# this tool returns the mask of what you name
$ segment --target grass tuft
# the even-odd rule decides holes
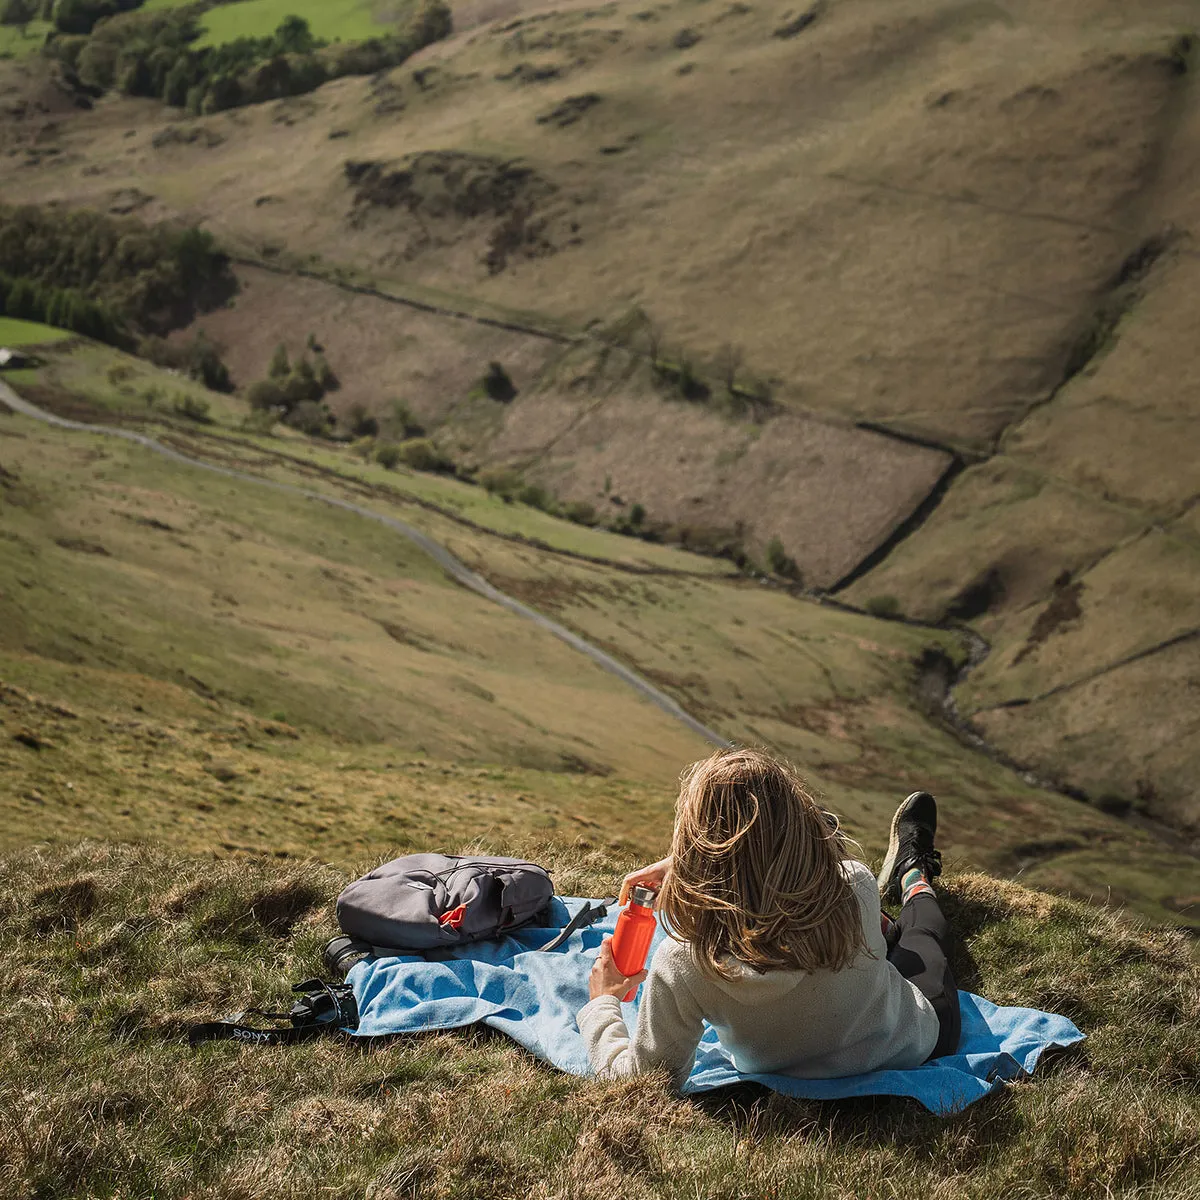
[[[186,1024],[253,1005],[283,1006],[290,982],[318,972],[320,948],[333,931],[332,901],[354,871],[261,858],[222,861],[145,847],[91,842],[21,850],[0,859],[0,1102],[8,1135],[0,1163],[0,1193],[7,1196],[238,1197],[604,1197],[631,1193],[667,1197],[841,1197],[907,1194],[942,1197],[1195,1197],[1200,1192],[1200,976],[1183,936],[1165,929],[1133,927],[1113,913],[972,874],[950,875],[942,893],[962,940],[956,964],[962,979],[995,1001],[1056,1008],[1084,1026],[1089,1042],[1048,1061],[1029,1079],[944,1121],[908,1101],[876,1097],[828,1104],[794,1101],[748,1086],[697,1099],[677,1099],[657,1075],[609,1083],[563,1076],[491,1030],[478,1028],[355,1044],[333,1039],[292,1047],[185,1046]],[[628,861],[607,851],[522,843],[488,845],[487,850],[531,855],[553,869],[560,892],[602,893]]]

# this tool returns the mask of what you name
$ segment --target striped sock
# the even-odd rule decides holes
[[[905,873],[901,880],[902,904],[906,904],[912,897],[922,894],[935,894],[934,890],[925,876],[919,868],[914,867]]]

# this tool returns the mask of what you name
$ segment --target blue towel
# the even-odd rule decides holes
[[[616,914],[572,935],[560,950],[538,953],[583,901],[555,897],[554,927],[528,926],[505,938],[414,956],[373,957],[354,966],[349,975],[361,1015],[356,1035],[365,1037],[458,1027],[481,1021],[509,1035],[536,1056],[571,1074],[587,1075],[592,1072],[574,1016],[588,999],[587,976],[602,938],[613,930]],[[774,1074],[743,1074],[735,1070],[712,1028],[706,1028],[685,1092],[698,1093],[749,1080],[789,1096],[822,1100],[867,1095],[897,1095],[915,1098],[933,1112],[947,1116],[1033,1070],[1044,1049],[1069,1045],[1085,1037],[1067,1018],[1030,1009],[996,1006],[983,998],[961,992],[962,1034],[959,1052],[909,1070],[880,1071],[834,1079],[806,1079]],[[638,1000],[624,1005],[627,1026],[634,1029]],[[664,936],[660,927],[655,944]]]

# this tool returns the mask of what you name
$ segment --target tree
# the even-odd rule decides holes
[[[275,347],[268,369],[268,376],[272,379],[279,380],[290,374],[291,368],[287,350],[285,343],[281,342]]]
[[[162,97],[167,104],[176,107],[185,107],[188,102],[188,96],[192,86],[192,70],[186,54],[179,56],[165,78]]]
[[[447,37],[453,32],[453,20],[451,8],[442,0],[424,0],[410,22],[410,36],[413,42],[413,50],[419,49],[433,42]]]
[[[307,54],[313,51],[317,44],[307,20],[297,15],[288,15],[277,27],[274,36],[275,46],[280,54]]]
[[[0,10],[0,24],[18,27],[21,37],[25,38],[29,22],[35,18],[37,10],[32,0],[5,0]]]
[[[244,93],[238,77],[232,74],[223,74],[213,78],[205,94],[202,109],[204,114],[210,114],[236,107],[244,102]]]
[[[517,390],[506,370],[500,362],[492,360],[489,364],[488,369],[482,380],[483,389],[489,397],[500,402],[507,403],[514,399],[517,394]]]
[[[315,358],[314,371],[316,381],[324,393],[336,391],[340,388],[340,382],[323,354],[318,353]]]
[[[39,288],[29,280],[22,278],[17,278],[9,292],[6,307],[7,314],[12,317],[34,320],[40,320],[45,313]]]

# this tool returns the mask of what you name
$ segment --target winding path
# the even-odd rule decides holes
[[[249,482],[354,513],[388,527],[418,547],[459,584],[544,629],[634,689],[670,717],[713,744],[724,747],[730,742],[686,712],[675,700],[616,659],[577,634],[494,587],[428,535],[401,520],[374,511],[350,501],[187,456],[142,433],[70,420],[47,412],[17,395],[0,381],[0,401],[16,412],[64,429],[119,438],[141,446],[182,465]]]

